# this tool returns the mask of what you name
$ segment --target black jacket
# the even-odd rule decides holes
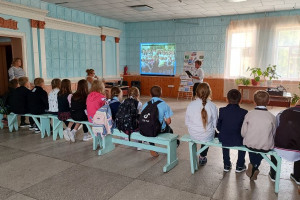
[[[9,87],[8,90],[8,92],[6,93],[4,97],[4,101],[5,105],[11,109],[13,105],[13,102],[14,94],[16,90],[16,88],[13,88]]]
[[[218,137],[223,146],[239,146],[243,145],[243,139],[241,135],[241,129],[244,119],[244,118],[248,111],[244,109],[240,108],[241,107],[237,104],[228,104],[227,106],[219,109],[219,117],[218,121],[217,126],[218,131],[220,132]]]
[[[29,92],[28,97],[28,109],[29,113],[34,114],[44,114],[46,110],[50,109],[49,108],[48,100],[48,96],[47,92],[40,87],[38,86],[36,86]]]
[[[276,128],[275,141],[275,148],[277,148],[289,150],[296,151],[300,152],[300,106],[296,106],[285,110],[281,113],[280,118],[279,125],[277,129]]]
[[[80,121],[87,121],[88,119],[86,113],[85,115],[86,105],[86,99],[78,100],[74,100],[74,99],[72,96],[71,103],[71,116],[73,120]]]
[[[28,113],[28,105],[27,101],[28,99],[28,95],[30,92],[31,91],[27,88],[23,86],[19,86],[21,87],[16,88],[12,98],[12,109],[11,107],[12,112],[16,113],[17,114],[24,114]]]

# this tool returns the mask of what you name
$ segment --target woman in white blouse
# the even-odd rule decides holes
[[[186,113],[185,122],[192,139],[201,141],[206,142],[213,140],[218,117],[218,110],[216,106],[210,99],[211,91],[210,87],[208,83],[200,83],[196,89],[196,100],[193,101],[188,105]],[[207,160],[206,156],[208,151],[208,147],[206,150],[201,153],[199,158],[199,162],[202,166],[206,164]]]
[[[61,80],[56,78],[51,81],[52,90],[49,94],[48,96],[49,108],[48,112],[51,114],[57,115],[58,113],[58,104],[57,95],[60,90],[61,82]]]

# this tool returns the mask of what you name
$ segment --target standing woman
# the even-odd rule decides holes
[[[94,69],[87,69],[86,71],[87,75],[86,78],[88,85],[88,90],[90,90],[93,82],[94,80],[98,80],[98,78],[95,74],[95,73]]]
[[[195,97],[196,93],[196,89],[199,84],[202,83],[203,83],[204,75],[204,73],[201,67],[202,63],[202,61],[198,60],[195,61],[195,66],[196,70],[195,73],[191,77],[194,84],[193,87],[193,97]]]
[[[22,60],[19,58],[15,58],[13,61],[11,66],[8,71],[9,77],[9,81],[14,80],[12,79],[17,79],[21,77],[25,77],[26,76],[25,72],[21,66],[22,66]]]

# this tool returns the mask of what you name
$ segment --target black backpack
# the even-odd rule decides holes
[[[151,102],[153,101],[149,101],[147,105],[142,112],[139,121],[139,127],[141,135],[148,137],[156,137],[161,131],[161,126],[162,126],[159,120],[159,111],[157,107],[158,104],[162,102],[163,101],[157,101],[154,103]]]
[[[126,98],[122,104],[121,103],[116,114],[116,120],[115,118],[116,127],[121,131],[128,135],[129,135],[129,139],[130,141],[130,136],[132,132],[138,131],[138,111],[137,107],[139,102],[137,100],[130,98],[127,99]]]

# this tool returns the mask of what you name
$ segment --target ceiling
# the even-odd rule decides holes
[[[234,15],[238,14],[255,13],[264,12],[285,10],[300,9],[300,0],[249,0],[237,3],[228,2],[228,0],[155,0],[43,0],[52,3],[62,3],[61,6],[67,7],[95,14],[101,16],[118,20],[124,22],[152,21],[161,20],[187,18],[194,18],[212,16]],[[149,11],[137,11],[129,7],[135,5],[146,5],[153,7],[153,10]]]

